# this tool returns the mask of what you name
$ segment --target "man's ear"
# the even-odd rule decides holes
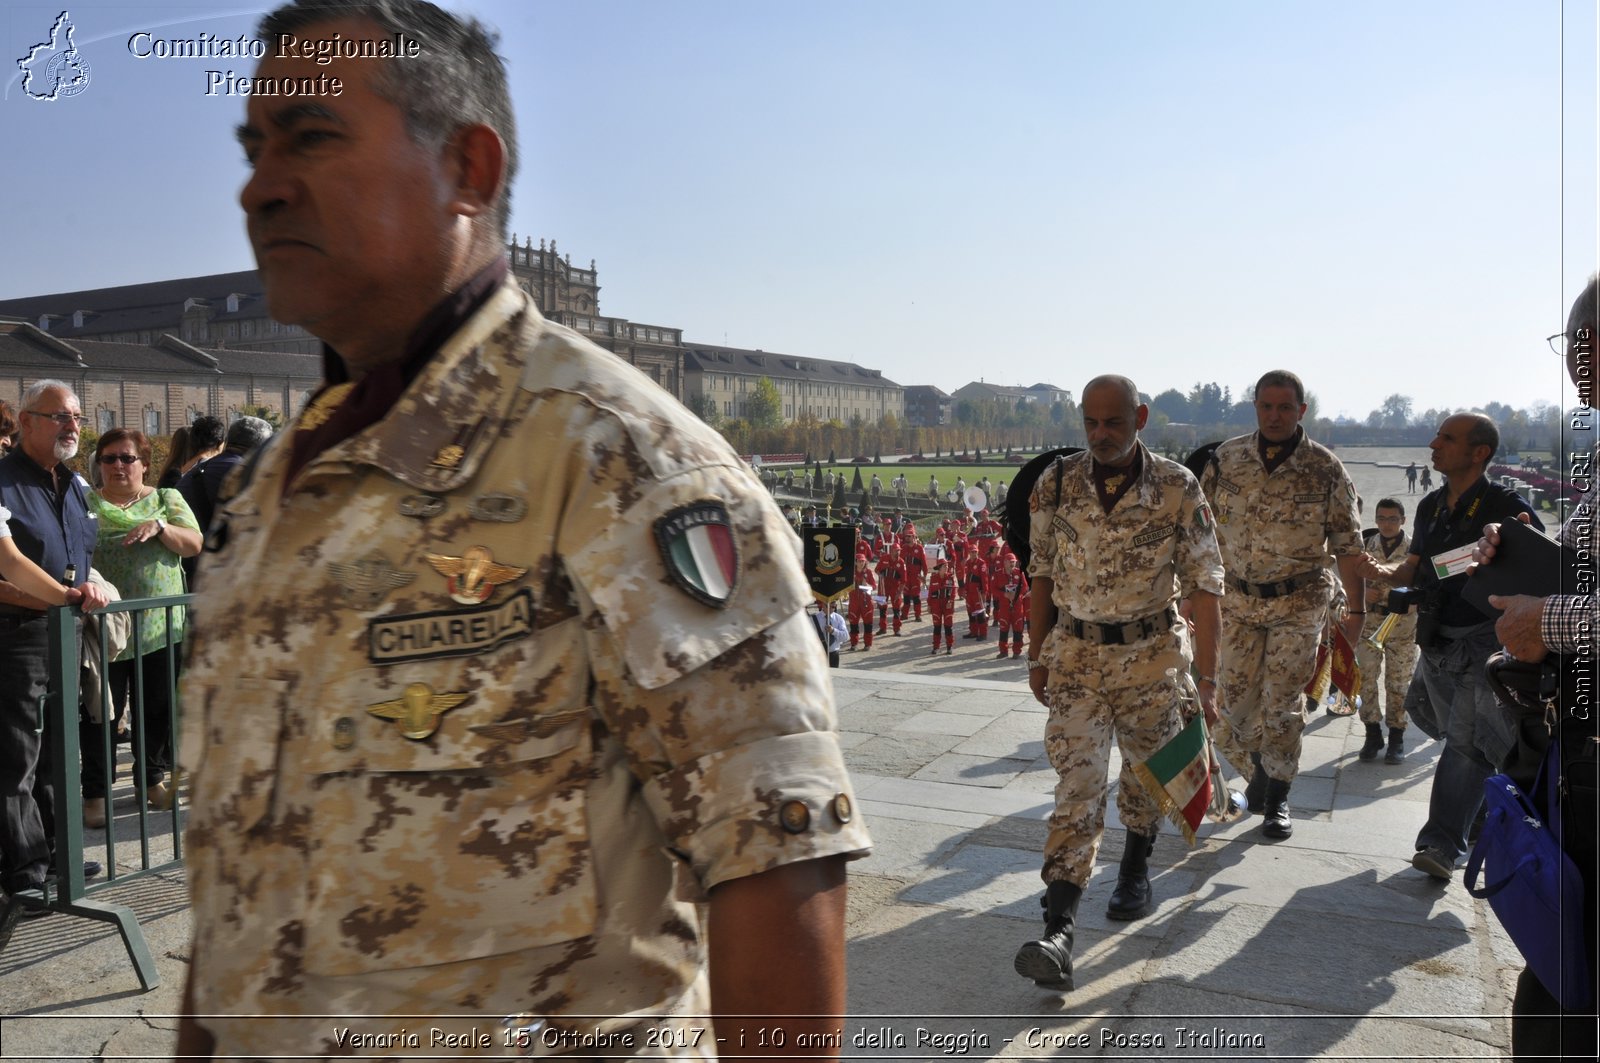
[[[506,156],[505,146],[497,131],[479,122],[457,130],[445,150],[455,157],[455,189],[449,205],[455,213],[463,217],[476,218],[491,211],[499,199],[505,178]]]

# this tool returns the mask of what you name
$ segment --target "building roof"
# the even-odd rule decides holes
[[[140,329],[156,329],[181,319],[190,299],[208,302],[215,313],[213,319],[266,316],[263,288],[257,270],[241,271],[95,289],[0,300],[0,315],[17,317],[36,324],[43,315],[52,315],[50,333],[63,336],[84,335]],[[227,313],[227,299],[231,294],[240,296],[235,313]],[[73,327],[74,312],[85,311],[84,325]]]
[[[25,322],[0,320],[0,365],[19,365],[42,370],[39,375],[47,375],[54,372],[80,371],[88,367],[77,348],[62,341]]]
[[[41,330],[30,323],[0,320],[0,364],[19,365],[41,371],[38,375],[93,370],[290,377],[318,380],[323,375],[320,355],[274,351],[200,349],[168,334],[151,344],[81,339],[68,341]]]
[[[762,351],[685,342],[685,368],[690,371],[719,372],[822,383],[862,385],[897,388],[901,385],[882,376],[881,371],[850,363]]]
[[[906,385],[904,389],[909,399],[914,395],[919,398],[931,398],[941,400],[950,398],[950,396],[934,385]]]

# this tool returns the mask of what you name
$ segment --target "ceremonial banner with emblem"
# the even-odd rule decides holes
[[[1343,693],[1353,702],[1358,695],[1361,683],[1361,674],[1356,653],[1341,629],[1334,627],[1332,642],[1324,641],[1318,650],[1317,665],[1312,679],[1304,691],[1319,703],[1326,699],[1330,686]]]
[[[809,586],[819,602],[825,603],[845,597],[855,584],[855,552],[857,528],[844,526],[826,528],[803,528],[803,565]]]
[[[1210,744],[1203,714],[1197,714],[1180,732],[1147,760],[1134,766],[1135,773],[1160,808],[1180,830],[1191,847],[1197,844],[1196,832],[1211,804],[1212,792],[1209,749]]]

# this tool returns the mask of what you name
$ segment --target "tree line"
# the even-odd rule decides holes
[[[1054,404],[986,399],[954,402],[949,425],[911,426],[890,413],[881,422],[822,420],[809,413],[784,423],[781,394],[772,379],[758,379],[739,418],[723,418],[708,399],[696,403],[694,412],[723,435],[741,453],[836,453],[841,461],[890,453],[939,455],[974,451],[1036,450],[1052,446],[1083,445],[1080,411],[1071,397]],[[1168,453],[1255,430],[1256,420],[1251,399],[1215,382],[1197,382],[1186,392],[1172,387],[1153,396],[1140,393],[1151,412],[1143,437],[1150,446]],[[1391,394],[1363,419],[1322,417],[1316,395],[1308,391],[1305,424],[1311,437],[1331,445],[1427,446],[1441,422],[1457,410],[1430,407],[1419,411],[1410,395]],[[1497,401],[1478,407],[1500,427],[1503,452],[1558,456],[1563,450],[1562,429],[1567,417],[1559,406],[1541,401],[1521,410]]]

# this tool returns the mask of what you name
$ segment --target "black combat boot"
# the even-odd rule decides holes
[[[1265,795],[1263,834],[1270,838],[1281,839],[1291,837],[1293,828],[1290,811],[1287,801],[1290,785],[1289,781],[1274,779],[1268,779]]]
[[[1384,748],[1384,742],[1381,724],[1376,722],[1366,723],[1366,740],[1358,754],[1359,760],[1365,762],[1375,761]]]
[[[1014,958],[1014,969],[1021,975],[1046,988],[1068,990],[1074,987],[1072,975],[1072,951],[1077,908],[1082,895],[1082,887],[1068,882],[1050,882],[1041,903],[1045,910],[1045,932],[1041,939],[1024,943]]]
[[[1260,753],[1250,753],[1251,761],[1254,766],[1254,773],[1247,785],[1245,791],[1248,810],[1252,813],[1260,814],[1263,810],[1265,793],[1268,781],[1268,777],[1262,765]]]
[[[1109,902],[1106,914],[1109,919],[1125,921],[1136,920],[1148,914],[1151,908],[1152,892],[1148,874],[1148,857],[1153,851],[1156,834],[1142,835],[1128,830],[1116,885]]]
[[[1385,763],[1392,765],[1401,764],[1404,760],[1404,748],[1403,743],[1405,728],[1390,727],[1387,749],[1385,756]]]

